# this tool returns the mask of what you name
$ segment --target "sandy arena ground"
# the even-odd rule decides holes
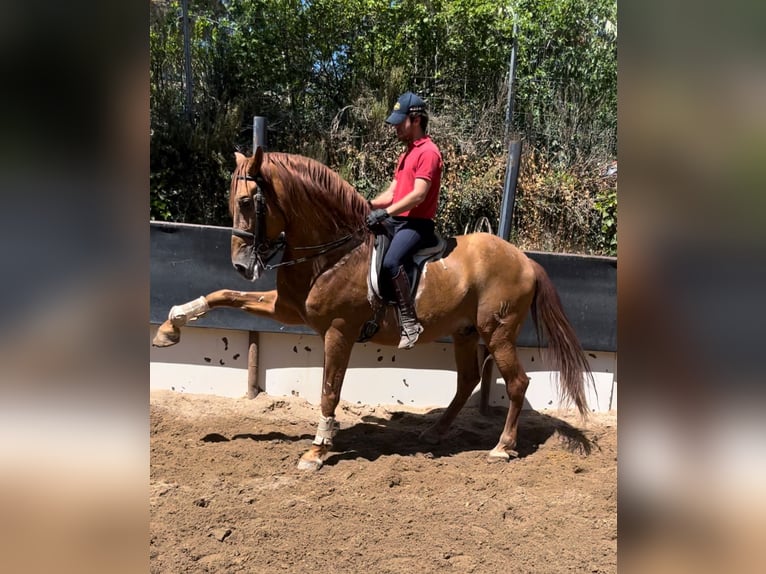
[[[152,573],[200,572],[353,573],[501,572],[526,573],[614,573],[617,569],[617,413],[593,414],[584,427],[573,413],[523,411],[520,425],[519,458],[508,463],[487,464],[485,455],[496,443],[505,420],[505,409],[495,408],[489,416],[482,416],[474,406],[463,409],[445,441],[436,447],[420,443],[417,435],[438,417],[442,409],[390,409],[341,403],[336,415],[341,426],[335,440],[334,453],[319,472],[299,471],[295,463],[313,440],[319,409],[300,398],[269,397],[263,393],[253,400],[153,391],[151,395],[151,490],[150,561]]]

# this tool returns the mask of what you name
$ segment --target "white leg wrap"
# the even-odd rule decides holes
[[[192,321],[209,310],[208,304],[204,296],[198,298],[182,305],[173,306],[170,310],[168,318],[174,326],[179,327],[185,325],[188,321]]]
[[[316,437],[313,442],[314,445],[321,446],[332,446],[332,441],[337,429],[337,424],[334,416],[325,417],[320,414],[320,420],[318,425]]]

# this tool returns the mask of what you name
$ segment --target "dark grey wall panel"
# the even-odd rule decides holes
[[[230,232],[227,228],[181,224],[152,222],[150,226],[151,260],[151,322],[157,325],[166,319],[171,306],[187,302],[200,296],[223,288],[251,291],[263,291],[273,289],[275,284],[275,271],[268,272],[256,282],[247,282],[235,271],[230,262]],[[544,267],[556,286],[567,314],[585,349],[597,351],[616,351],[616,259],[531,252],[527,254]],[[288,326],[233,309],[216,309],[196,321],[195,326],[274,332],[313,333],[307,326]],[[532,323],[527,319],[518,342],[520,346],[535,347],[537,340]]]
[[[156,325],[165,321],[171,307],[221,289],[230,289],[248,291],[264,291],[274,289],[276,271],[267,272],[256,282],[248,282],[236,272],[231,263],[230,252],[231,232],[228,228],[152,222],[150,228],[151,263],[150,268],[150,321]],[[194,326],[277,332],[310,333],[315,332],[304,326],[289,326],[234,309],[222,308],[213,310],[194,322]]]
[[[579,256],[548,253],[528,252],[527,255],[542,265],[557,288],[566,314],[573,325],[585,349],[596,351],[606,351],[617,352],[617,327],[616,323],[617,301],[616,285],[617,281],[617,258]],[[531,321],[527,320],[522,329],[519,343],[523,346],[536,346],[536,337]]]

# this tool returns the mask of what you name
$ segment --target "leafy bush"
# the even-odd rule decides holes
[[[594,207],[599,217],[599,232],[596,239],[596,245],[600,252],[606,255],[617,256],[617,190],[613,187],[608,187],[601,190],[596,199]]]
[[[190,0],[192,103],[187,110],[180,0],[153,0],[150,4],[151,151],[150,214],[151,218],[228,226],[226,199],[234,149],[249,153],[252,139],[250,119],[255,115],[268,117],[268,149],[304,154],[318,159],[337,171],[368,199],[385,189],[402,146],[384,120],[397,96],[409,88],[426,98],[431,109],[430,133],[443,152],[445,169],[437,225],[444,234],[463,233],[485,217],[497,231],[505,170],[508,138],[511,134],[524,142],[511,239],[527,250],[616,254],[616,182],[600,177],[600,167],[615,159],[617,146],[616,117],[616,0],[520,0],[507,9],[490,0],[442,0],[438,2],[366,0],[249,0],[227,3]],[[506,127],[507,75],[514,22],[518,64],[513,92],[514,112],[512,125]]]

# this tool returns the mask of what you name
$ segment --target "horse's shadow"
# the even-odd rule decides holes
[[[496,445],[505,424],[507,408],[498,407],[490,409],[487,415],[480,415],[477,409],[464,409],[454,422],[452,427],[437,445],[430,445],[420,440],[419,435],[439,418],[445,409],[435,409],[423,414],[394,411],[390,418],[367,416],[362,418],[363,422],[339,430],[334,441],[334,452],[324,463],[331,466],[343,460],[363,459],[373,461],[382,456],[392,455],[411,456],[420,454],[435,458],[446,457],[469,451],[489,451]],[[560,419],[532,410],[523,410],[520,416],[516,450],[519,458],[530,456],[555,434],[559,436],[566,450],[586,455],[592,452],[594,445],[581,430]]]
[[[210,433],[199,439],[204,442],[228,442],[232,440],[247,439],[259,442],[264,441],[294,442],[309,439],[313,439],[314,435],[307,434],[297,435],[289,435],[279,432],[271,432],[262,434],[244,433],[235,434],[230,439],[218,433]]]
[[[439,444],[431,445],[420,440],[419,434],[434,423],[445,410],[441,408],[422,413],[394,411],[389,418],[370,416],[362,417],[362,421],[347,427],[340,428],[335,436],[333,450],[324,465],[332,466],[343,460],[365,459],[372,462],[383,456],[395,455],[406,456],[423,455],[436,458],[474,451],[489,451],[496,445],[504,426],[507,409],[500,407],[491,408],[487,415],[480,414],[477,408],[466,407],[459,415],[446,435]],[[597,445],[588,438],[583,431],[556,417],[530,409],[521,411],[516,450],[520,459],[533,454],[554,435],[558,435],[565,449],[588,456]],[[257,441],[280,441],[289,442],[310,441],[314,436],[309,434],[291,435],[278,432],[271,432],[262,434],[235,434],[231,440],[246,439]],[[229,440],[218,433],[211,433],[201,439],[206,442],[221,442]]]

